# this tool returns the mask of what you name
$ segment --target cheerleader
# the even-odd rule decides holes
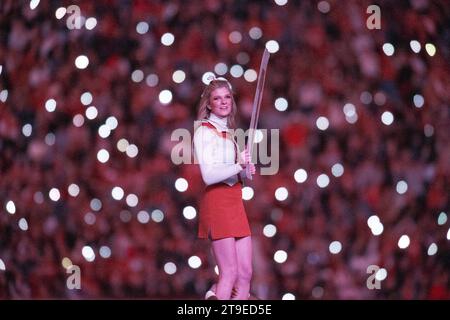
[[[242,199],[242,182],[247,166],[251,173],[255,174],[255,166],[250,163],[250,156],[247,150],[240,152],[238,146],[233,137],[233,131],[235,124],[236,106],[231,87],[228,81],[222,78],[212,80],[205,88],[200,100],[197,126],[194,136],[194,148],[196,157],[199,164],[202,177],[206,187],[200,201],[198,237],[211,240],[213,254],[219,269],[219,278],[214,290],[208,291],[207,296],[213,296],[221,300],[234,299],[244,300],[248,299],[252,274],[252,251],[251,232]]]

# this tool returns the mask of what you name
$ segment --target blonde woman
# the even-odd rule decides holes
[[[194,134],[194,148],[196,157],[199,163],[201,174],[206,186],[200,202],[198,238],[211,239],[213,253],[219,269],[219,280],[207,294],[216,297],[221,300],[230,299],[248,300],[252,273],[252,253],[251,232],[242,199],[242,181],[246,167],[255,174],[255,166],[250,163],[250,156],[247,150],[240,152],[230,129],[235,129],[236,106],[230,84],[226,79],[214,79],[204,88],[199,107],[198,119],[200,123]]]

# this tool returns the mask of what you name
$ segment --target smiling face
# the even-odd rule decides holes
[[[227,87],[219,87],[211,92],[209,103],[211,110],[217,117],[224,118],[228,116],[232,111],[233,106],[232,95],[230,91]]]

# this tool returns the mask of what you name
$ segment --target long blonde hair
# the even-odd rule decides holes
[[[232,90],[230,83],[224,79],[214,79],[206,86],[201,96],[198,113],[197,119],[201,120],[209,118],[211,111],[208,107],[210,101],[211,93],[215,90],[223,87],[228,89],[230,93],[232,101],[232,108],[231,112],[228,117],[228,127],[231,129],[236,129],[236,122],[235,118],[237,111],[237,109]]]

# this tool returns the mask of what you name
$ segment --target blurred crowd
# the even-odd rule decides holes
[[[449,191],[450,185],[449,111],[450,8],[445,1],[416,0],[378,1],[381,11],[381,29],[366,28],[368,1],[288,1],[284,6],[272,1],[221,1],[217,0],[169,1],[40,1],[35,10],[25,1],[1,0],[0,11],[0,299],[91,299],[96,298],[201,299],[216,277],[208,241],[196,239],[197,217],[187,220],[182,211],[187,205],[196,208],[203,185],[196,165],[174,165],[171,160],[171,132],[179,127],[192,130],[203,85],[202,76],[220,62],[258,71],[262,51],[268,40],[277,40],[280,49],[271,55],[260,117],[260,128],[280,130],[280,170],[275,176],[256,176],[246,184],[254,190],[254,197],[245,201],[253,234],[254,253],[253,294],[263,299],[450,299]],[[227,73],[223,74],[232,84],[239,110],[239,127],[248,128],[256,83]],[[96,17],[97,23],[93,29],[68,30],[67,16],[57,19],[56,9],[77,3],[84,17]],[[81,268],[81,289],[68,289],[66,267],[74,264]],[[383,267],[387,274],[380,276],[380,289],[368,289],[369,265]],[[99,128],[112,115],[119,125],[106,137],[99,136]],[[121,138],[138,147],[138,154],[130,156],[116,147]],[[375,214],[383,226],[381,234],[373,234],[367,219]],[[78,69],[74,63],[79,54],[89,57],[88,68]],[[160,102],[160,91],[169,89],[174,96],[168,104]],[[189,186],[183,193],[174,188],[176,179],[185,178]],[[169,31],[176,38],[172,45],[163,45],[160,37]],[[288,190],[287,200],[276,200],[275,191],[282,186]],[[274,107],[276,99],[285,98],[289,105],[284,112]],[[176,84],[171,77],[176,70],[185,71],[185,80]],[[107,149],[110,158],[104,163],[98,161],[98,150]],[[91,119],[85,115],[88,104],[97,108],[97,115]],[[118,185],[125,192],[123,198],[112,197],[112,189]],[[308,175],[298,182],[293,175],[301,167]],[[273,237],[263,234],[267,224],[277,227]],[[92,102],[85,105],[80,98],[84,92],[91,92]],[[329,176],[329,183],[318,185],[317,178],[322,174]],[[55,111],[45,107],[49,98],[56,101]],[[344,173],[331,172],[334,164],[341,164]],[[409,236],[407,246],[398,244],[402,235]],[[285,261],[276,257],[280,249],[288,255]],[[147,27],[137,30],[138,22],[147,22]],[[190,262],[197,255],[201,265]],[[323,116],[327,124],[316,122]],[[393,122],[383,117],[391,114]]]

